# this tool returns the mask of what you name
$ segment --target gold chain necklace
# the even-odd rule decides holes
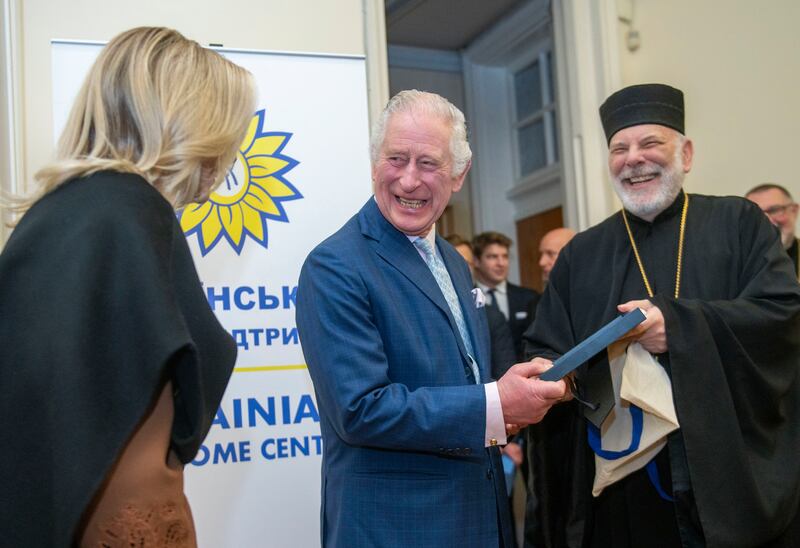
[[[677,299],[679,295],[681,274],[683,246],[684,242],[685,226],[689,202],[689,195],[684,193],[685,198],[682,210],[680,225],[678,251],[676,270],[676,277],[674,297]],[[638,266],[649,297],[653,298],[654,294],[651,287],[635,242],[634,237],[630,228],[624,208],[623,207],[622,212],[623,219]]]

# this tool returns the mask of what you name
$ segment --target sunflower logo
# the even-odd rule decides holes
[[[289,222],[282,202],[303,198],[301,194],[284,178],[299,162],[281,153],[292,133],[264,131],[265,109],[255,113],[233,165],[227,173],[225,180],[206,203],[187,205],[180,214],[180,224],[187,237],[196,233],[201,253],[204,257],[223,237],[239,255],[248,236],[267,249],[268,245],[267,220]]]

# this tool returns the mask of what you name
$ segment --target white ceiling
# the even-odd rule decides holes
[[[474,39],[509,12],[527,0],[385,0],[386,12],[387,38],[388,44],[447,50],[459,50],[464,48]]]

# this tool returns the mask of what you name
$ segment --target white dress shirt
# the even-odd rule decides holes
[[[504,280],[496,286],[492,288],[479,281],[478,280],[477,285],[485,294],[489,295],[489,291],[493,291],[492,296],[495,300],[494,301],[504,316],[508,321],[510,312],[508,299],[507,286],[507,281]]]

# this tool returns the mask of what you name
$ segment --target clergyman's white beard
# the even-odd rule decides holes
[[[652,219],[671,205],[678,195],[682,187],[685,176],[682,156],[680,147],[677,148],[673,162],[665,168],[649,162],[644,165],[633,168],[626,167],[616,176],[612,176],[615,190],[623,204],[624,208],[638,217],[648,220]],[[628,188],[622,180],[648,174],[657,174],[661,180],[660,186],[649,193],[637,192]]]

